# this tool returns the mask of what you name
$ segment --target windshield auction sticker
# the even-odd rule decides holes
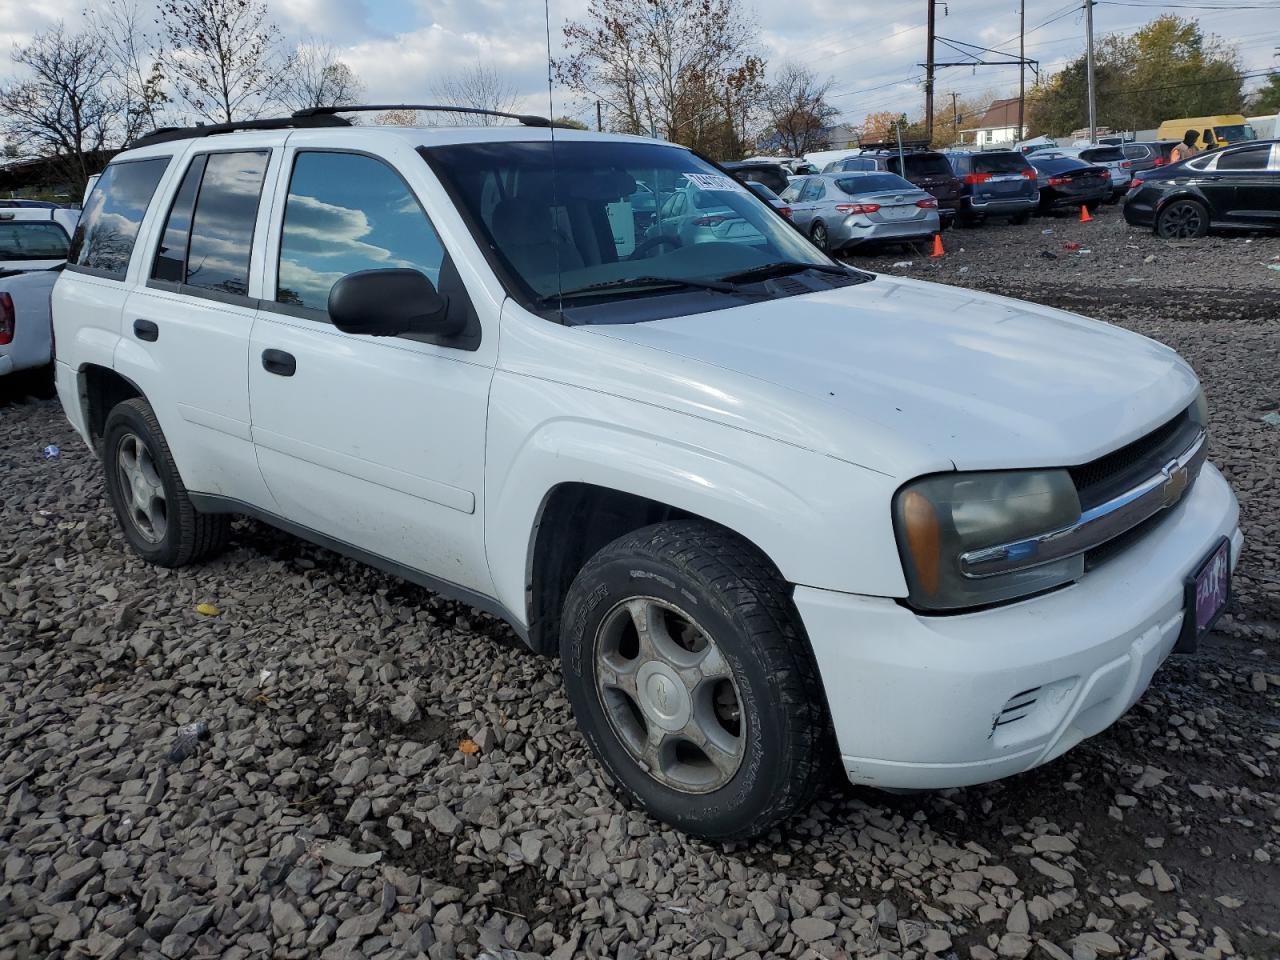
[[[704,191],[722,191],[745,192],[745,188],[737,181],[730,177],[717,174],[687,173],[683,177],[692,185]]]

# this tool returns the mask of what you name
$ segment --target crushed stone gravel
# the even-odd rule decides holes
[[[1148,693],[1117,725],[1043,768],[996,784],[904,797],[833,784],[811,810],[756,843],[712,846],[678,834],[618,801],[575,730],[554,661],[533,656],[496,620],[250,521],[237,521],[229,552],[209,563],[175,572],[149,567],[128,553],[105,501],[98,463],[69,428],[55,400],[11,398],[0,412],[0,957],[445,958],[606,958],[1035,957],[1267,958],[1280,955],[1280,721],[1280,432],[1261,418],[1280,407],[1280,282],[1259,264],[1280,253],[1280,239],[1211,238],[1201,245],[1171,245],[1123,227],[1112,209],[1088,226],[1064,218],[947,233],[948,257],[893,271],[1036,299],[1122,324],[1175,345],[1203,377],[1212,407],[1213,457],[1237,489],[1248,539],[1230,612],[1197,655],[1168,660]],[[180,728],[202,720],[210,735],[169,757]],[[880,270],[903,258],[893,253],[853,261]],[[1076,239],[1094,252],[1068,255],[1060,245]]]

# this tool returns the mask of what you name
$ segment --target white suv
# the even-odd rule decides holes
[[[558,653],[581,731],[620,788],[662,819],[703,837],[750,837],[805,805],[836,755],[852,782],[899,789],[960,786],[1015,774],[1051,760],[1124,714],[1172,649],[1193,647],[1223,608],[1241,541],[1234,494],[1206,458],[1205,409],[1196,376],[1169,348],[1105,324],[996,296],[855,271],[824,256],[744,186],[684,148],[652,140],[527,126],[407,129],[349,126],[329,112],[245,129],[210,127],[160,134],[113,160],[90,198],[54,299],[58,390],[72,423],[103,460],[107,489],[130,546],[150,562],[176,567],[208,555],[226,542],[230,514],[250,515],[504,617],[535,652]],[[701,230],[682,243],[632,207],[632,197],[680,192],[753,235],[746,243]]]

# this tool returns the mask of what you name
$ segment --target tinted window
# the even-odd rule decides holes
[[[873,174],[839,179],[835,181],[837,187],[846,194],[851,195],[874,192],[900,190],[917,191],[916,187],[908,181],[894,174]]]
[[[1090,163],[1107,163],[1120,162],[1125,159],[1123,151],[1115,147],[1107,147],[1109,148],[1091,149],[1081,151],[1080,158]]]
[[[1063,157],[1038,159],[1033,156],[1032,158],[1034,167],[1038,170],[1045,173],[1059,173],[1082,168],[1090,165],[1074,158]]]
[[[38,222],[25,221],[7,222],[0,220],[0,260],[24,260],[65,259],[68,251],[68,238],[62,227],[54,222]]]
[[[445,251],[427,216],[403,179],[387,164],[369,157],[342,153],[300,152],[296,157],[284,213],[276,301],[319,310],[326,310],[330,288],[341,277],[364,269],[417,268],[438,288]]]
[[[207,158],[191,226],[185,281],[187,285],[207,290],[240,295],[247,295],[251,245],[261,190],[269,157],[268,151],[209,154]]]
[[[973,158],[974,172],[994,174],[1016,174],[1028,169],[1030,165],[1023,156],[1017,153],[994,153],[977,155]]]
[[[907,177],[943,176],[952,176],[953,172],[946,158],[940,154],[908,154],[905,159]],[[893,172],[899,172],[898,158],[892,155],[889,159],[888,167]]]
[[[77,227],[68,256],[70,262],[120,278],[124,277],[138,232],[148,205],[169,162],[169,156],[152,159],[111,163],[104,171],[90,195]]]
[[[1136,144],[1131,145],[1127,145],[1122,148],[1125,158],[1141,160],[1148,157],[1152,154],[1150,148],[1144,145]]]
[[[152,278],[179,283],[184,283],[191,219],[196,196],[205,167],[207,155],[199,155],[193,159],[175,196],[155,258],[152,274]]]
[[[1261,170],[1267,167],[1270,151],[1270,145],[1262,145],[1225,154],[1218,160],[1217,170]]]
[[[747,184],[750,190],[768,202],[779,199],[779,195],[763,183],[756,182],[752,182]]]
[[[785,189],[787,178],[780,167],[765,165],[749,165],[734,168],[730,168],[736,177],[743,182],[756,182],[761,183],[775,190]]]

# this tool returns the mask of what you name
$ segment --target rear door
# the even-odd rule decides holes
[[[324,131],[295,133],[289,142],[274,205],[260,312],[253,331],[248,376],[253,416],[253,436],[261,469],[282,517],[348,547],[480,593],[491,594],[482,523],[484,450],[488,392],[496,356],[496,303],[473,299],[426,208],[429,188],[441,194],[421,157],[399,138],[379,156],[330,148]],[[344,334],[329,321],[328,292],[339,279],[352,272],[390,267],[418,269],[433,283],[466,326],[461,334],[445,339],[415,334],[379,337]],[[479,316],[475,302],[487,303],[492,315]]]
[[[208,140],[201,140],[185,160],[149,248],[145,283],[136,286],[125,304],[124,340],[116,362],[122,373],[137,382],[151,400],[188,489],[262,507],[270,502],[255,459],[250,430],[247,354],[257,304],[249,289],[255,237],[261,238],[261,197],[268,175],[278,163],[284,134],[254,134],[250,146],[216,147]]]
[[[1280,169],[1273,145],[1259,144],[1227,152],[1220,156],[1213,173],[1224,194],[1230,197],[1227,215],[1235,221],[1263,226],[1280,226]]]

